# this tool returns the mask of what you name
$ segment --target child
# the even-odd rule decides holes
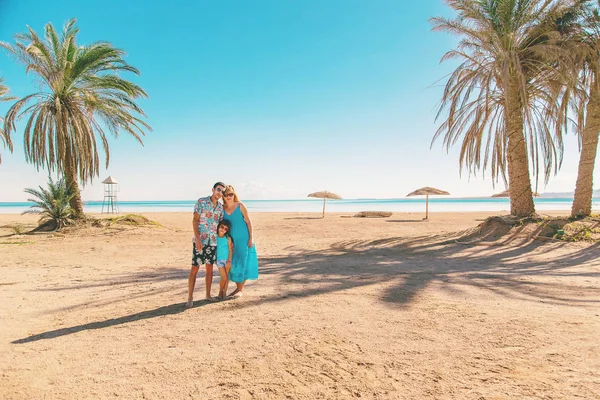
[[[225,297],[229,281],[229,274],[233,252],[233,241],[229,234],[231,227],[231,222],[227,220],[223,220],[218,223],[217,230],[216,262],[221,279],[220,282],[219,299],[223,300]]]

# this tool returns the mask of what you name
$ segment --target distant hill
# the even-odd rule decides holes
[[[574,192],[545,192],[547,193],[542,193],[541,192],[540,197],[555,198],[571,198],[574,196]]]
[[[574,192],[548,192],[546,193],[542,193],[541,192],[540,197],[551,198],[573,198],[574,196]],[[593,191],[593,198],[600,197],[600,189]]]

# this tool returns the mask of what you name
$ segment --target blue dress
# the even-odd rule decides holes
[[[230,214],[224,211],[224,219],[230,221],[231,225],[230,235],[233,241],[234,248],[229,279],[234,282],[241,283],[247,280],[254,280],[258,279],[258,259],[255,245],[248,249],[249,232],[247,225],[239,206]]]
[[[227,261],[229,257],[229,244],[227,236],[225,236],[221,237],[217,236],[216,261]]]

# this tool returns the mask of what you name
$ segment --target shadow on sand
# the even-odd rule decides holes
[[[394,306],[406,306],[430,284],[439,284],[442,290],[458,294],[468,286],[488,290],[508,298],[517,298],[522,301],[540,301],[564,305],[568,302],[578,304],[589,304],[600,303],[600,287],[587,287],[584,291],[579,284],[536,278],[585,277],[600,278],[600,268],[586,268],[584,273],[580,268],[583,264],[595,262],[600,258],[600,244],[574,244],[563,242],[519,239],[517,230],[510,241],[505,235],[497,237],[488,233],[486,238],[491,239],[486,243],[462,243],[459,239],[472,236],[469,231],[425,237],[404,238],[400,237],[372,240],[360,240],[340,241],[323,251],[298,251],[294,254],[281,257],[261,258],[261,275],[275,274],[278,278],[278,286],[284,289],[280,296],[241,302],[240,306],[247,307],[270,302],[278,302],[290,297],[307,297],[374,285],[386,285],[379,299]],[[534,255],[553,251],[555,256],[549,260]]]
[[[83,331],[105,328],[124,324],[136,321],[148,319],[168,315],[172,315],[180,313],[186,310],[185,303],[177,303],[137,313],[110,319],[75,326],[67,328],[63,328],[46,332],[11,342],[14,344],[20,344],[38,341],[44,339],[51,339]],[[193,309],[210,303],[206,302],[195,302]]]
[[[327,249],[316,251],[291,248],[285,256],[261,257],[261,276],[274,278],[281,291],[279,295],[246,299],[238,303],[236,308],[250,307],[344,291],[355,288],[372,286],[381,301],[395,307],[406,307],[429,285],[436,284],[442,290],[455,294],[460,293],[467,287],[474,287],[492,292],[503,297],[565,305],[569,303],[588,305],[600,303],[600,288],[590,285],[584,290],[581,285],[567,280],[546,278],[577,277],[600,278],[600,268],[579,268],[584,264],[594,263],[597,267],[600,256],[600,244],[581,245],[562,242],[546,242],[535,240],[506,243],[506,237],[476,245],[458,241],[469,236],[469,231],[423,237],[395,237],[372,240],[349,240],[336,242]],[[85,330],[99,329],[155,317],[180,313],[184,310],[183,302],[116,318],[50,331],[11,342],[17,344],[58,337]],[[84,288],[120,285],[129,285],[133,282],[168,283],[162,288],[167,291],[185,287],[186,271],[172,268],[154,274],[142,273],[128,275],[128,279],[108,280],[76,286],[61,287],[48,290],[76,290]],[[553,258],[545,259],[536,255],[553,251]]]

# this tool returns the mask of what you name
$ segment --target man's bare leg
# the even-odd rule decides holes
[[[195,287],[197,272],[198,274],[199,267],[197,266],[192,266],[190,272],[188,279],[188,300],[186,304],[187,309],[188,308],[193,306],[193,292]]]
[[[206,290],[205,300],[211,301],[215,300],[211,297],[211,289],[213,278],[213,264],[207,264],[205,265],[206,269],[206,274],[205,278]]]

